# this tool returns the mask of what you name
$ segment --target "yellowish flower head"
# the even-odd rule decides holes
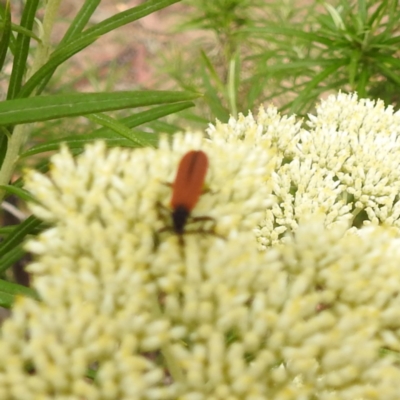
[[[125,150],[121,149],[107,150],[103,142],[90,146],[76,160],[65,148],[53,158],[49,177],[33,171],[27,173],[26,186],[35,196],[39,203],[31,204],[32,211],[40,218],[52,224],[50,228],[28,243],[27,247],[38,259],[28,267],[34,277],[34,285],[43,301],[39,303],[24,298],[16,304],[12,319],[4,324],[0,353],[12,362],[0,371],[0,398],[30,399],[45,393],[48,398],[60,398],[61,394],[87,399],[110,398],[176,398],[181,382],[171,382],[170,374],[183,366],[171,366],[171,372],[164,372],[164,362],[156,362],[162,349],[187,340],[188,328],[184,323],[164,314],[163,308],[168,306],[171,310],[179,306],[170,299],[182,297],[186,280],[197,287],[199,277],[205,274],[205,260],[214,258],[217,263],[231,239],[250,231],[247,239],[240,239],[234,253],[255,245],[251,231],[271,202],[263,182],[272,169],[271,155],[261,149],[255,150],[250,146],[238,146],[221,141],[208,142],[199,134],[177,135],[170,145],[167,139],[162,140],[158,149]],[[188,222],[183,247],[175,233],[163,228],[172,226],[170,207],[171,188],[180,158],[191,149],[202,149],[208,156],[209,162],[204,191],[192,212],[193,217],[203,216],[212,217],[213,221]],[[198,314],[188,299],[181,317],[190,326]],[[93,369],[96,376],[94,383],[85,376]],[[262,194],[256,198],[250,195],[258,190]],[[212,226],[216,235],[208,233]]]
[[[330,227],[338,223],[349,221],[351,229],[371,224],[378,225],[383,223],[400,229],[400,112],[394,112],[392,107],[385,108],[383,102],[364,99],[359,100],[355,94],[348,95],[340,93],[336,96],[332,96],[318,104],[316,115],[309,115],[308,121],[301,128],[301,122],[292,117],[281,117],[274,107],[261,108],[255,119],[251,113],[247,116],[240,115],[237,120],[231,118],[228,124],[218,124],[210,127],[208,131],[212,138],[223,136],[232,140],[255,143],[255,146],[275,150],[275,170],[268,178],[268,185],[275,199],[273,207],[267,209],[265,217],[256,230],[260,249],[265,249],[272,244],[280,243],[286,239],[285,232],[295,232],[303,215],[318,213],[325,214],[325,226]]]
[[[102,142],[90,146],[76,159],[65,148],[52,159],[52,167],[48,176],[30,170],[25,184],[39,202],[31,205],[34,214],[52,226],[25,245],[36,256],[29,268],[41,302],[21,297],[14,306],[12,317],[3,324],[0,342],[0,400],[48,399],[251,400],[377,400],[398,400],[400,373],[397,355],[400,351],[400,246],[397,228],[370,226],[357,231],[351,225],[355,206],[338,173],[326,156],[311,147],[312,136],[292,118],[283,118],[271,107],[254,119],[250,116],[209,128],[209,140],[195,134],[178,135],[170,143],[163,138],[158,149],[106,149]],[[210,159],[204,190],[191,213],[193,217],[209,216],[214,220],[188,221],[182,243],[171,228],[171,187],[180,158],[191,149],[202,149]],[[362,110],[369,105],[341,95],[327,102],[353,104]],[[344,122],[331,130],[345,130]]]

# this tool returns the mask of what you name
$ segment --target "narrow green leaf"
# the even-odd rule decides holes
[[[18,197],[23,200],[27,202],[34,202],[36,201],[34,197],[27,191],[21,188],[11,185],[0,185],[0,190],[4,190],[8,193],[16,195]]]
[[[249,85],[249,89],[247,93],[246,94],[246,101],[244,104],[244,109],[253,110],[260,104],[260,100],[259,100],[261,96],[264,91],[264,89],[268,83],[268,76],[263,76],[259,77],[258,81],[253,80],[253,84]],[[273,96],[275,97],[277,92],[273,91],[273,92]]]
[[[186,120],[194,123],[199,125],[203,127],[207,125],[210,122],[208,118],[197,115],[194,113],[190,111],[186,112],[185,110],[183,113],[182,111],[182,118]]]
[[[380,62],[386,64],[390,64],[391,67],[396,68],[400,68],[400,59],[393,57],[387,57],[381,56],[379,59]]]
[[[0,226],[0,236],[2,236],[3,237],[8,235],[13,232],[17,225],[10,225],[6,226]]]
[[[396,84],[400,86],[400,78],[397,73],[390,68],[389,68],[382,62],[380,62],[376,61],[375,64],[380,70],[383,76],[384,75],[385,76],[396,83]]]
[[[124,124],[131,128],[153,121],[156,121],[163,117],[176,113],[194,106],[194,102],[180,102],[182,103],[168,104],[159,106],[151,108],[151,109],[134,114],[121,120]]]
[[[230,110],[230,114],[236,118],[238,113],[237,106],[238,86],[239,82],[240,68],[240,59],[237,53],[230,61],[229,65],[229,69],[227,87],[227,94],[229,105]]]
[[[6,56],[9,46],[11,34],[11,18],[10,5],[9,0],[7,0],[3,19],[2,34],[0,42],[0,71],[2,70],[5,60]]]
[[[33,230],[34,230],[43,223],[34,216],[30,216],[24,221],[16,227],[14,231],[2,242],[0,244],[0,258],[2,257],[16,246],[17,246],[24,240],[27,235],[31,234]]]
[[[223,122],[227,121],[229,117],[229,113],[222,104],[219,95],[220,92],[214,88],[211,82],[204,66],[203,66],[201,70],[201,74],[203,81],[203,85],[206,90],[205,95],[205,100],[212,110],[216,118]]]
[[[385,3],[385,12],[383,16],[380,18],[384,19],[388,18],[388,20],[386,24],[385,25],[385,29],[388,33],[392,34],[393,32],[398,30],[399,13],[398,10],[398,0],[391,0],[382,2]],[[381,24],[383,25],[382,22],[381,20]]]
[[[93,14],[97,8],[101,1],[102,0],[86,0],[82,6],[72,22],[71,22],[67,31],[57,47],[58,50],[70,42],[73,38],[78,36],[82,31],[85,27]],[[53,75],[56,70],[58,65],[56,65],[52,70],[48,69],[46,76],[41,80],[40,85],[35,81],[33,87],[37,86],[36,94],[40,94],[44,89]],[[88,41],[90,46],[91,41]]]
[[[89,134],[77,135],[72,135],[34,146],[19,156],[22,157],[27,157],[44,152],[53,151],[60,149],[61,143],[66,143],[70,148],[83,149],[85,145],[96,140],[105,140],[109,147],[119,146],[124,147],[136,147],[131,141],[120,137],[108,128],[101,128]],[[129,128],[132,128],[150,122],[167,115],[192,107],[194,103],[188,102],[159,106],[130,116],[122,119],[119,121]],[[136,133],[146,137],[142,139],[151,142],[151,146],[156,147],[158,140],[158,136],[154,134],[144,133],[136,131]]]
[[[390,52],[396,52],[398,47],[400,43],[400,36],[394,36],[382,42],[373,43],[373,48],[376,49],[380,49],[387,50]]]
[[[87,116],[88,119],[112,130],[121,136],[127,139],[140,146],[144,147],[150,145],[150,143],[139,136],[135,134],[135,132],[125,125],[113,118],[109,116],[104,114],[97,113],[95,114],[91,114]]]
[[[345,79],[335,79],[334,81],[327,84],[324,81],[324,85],[319,87],[318,86],[311,90],[309,94],[305,98],[304,96],[304,101],[299,108],[299,110],[304,109],[309,109],[315,106],[316,99],[324,93],[331,91],[337,91],[341,88],[343,88],[348,82],[347,76]],[[294,101],[285,104],[281,107],[279,109],[280,112],[285,112],[283,111],[291,110]],[[295,86],[296,92],[300,92],[304,89],[299,85]]]
[[[179,131],[182,131],[182,127],[172,124],[160,121],[154,121],[146,125],[149,127],[154,131],[160,133],[165,133],[170,135],[174,134]]]
[[[22,245],[19,245],[10,250],[6,255],[1,258],[0,259],[0,273],[3,273],[11,267],[17,262],[22,259],[22,258],[26,253],[23,248]]]
[[[360,19],[362,27],[363,26],[365,26],[367,22],[368,14],[367,4],[366,4],[365,0],[358,0],[358,2],[357,17]]]
[[[69,42],[72,38],[80,34],[87,24],[89,22],[90,18],[96,10],[101,1],[102,0],[86,0],[75,17],[61,41],[59,46]]]
[[[17,296],[29,297],[39,301],[39,297],[37,292],[30,288],[0,279],[0,306],[7,308],[11,308]]]
[[[58,66],[83,49],[93,43],[97,38],[93,37],[86,37],[86,36],[64,46],[57,50],[50,56],[48,61],[32,75],[28,81],[24,85],[18,95],[19,98],[24,98],[30,96],[37,86],[44,80],[48,79],[52,74]]]
[[[21,88],[23,79],[27,65],[26,66],[30,43],[31,38],[23,33],[18,33],[15,49],[14,59],[7,96],[7,99],[12,99],[17,96]],[[40,0],[27,0],[21,18],[21,27],[22,27],[30,31],[32,30],[35,16],[38,6]]]
[[[337,8],[334,7],[327,3],[324,4],[324,5],[331,17],[335,26],[338,30],[344,31],[345,29],[345,25],[344,23],[341,15]]]
[[[48,157],[44,158],[44,156],[35,166],[35,171],[40,172],[44,174],[48,172],[50,167],[51,163],[50,159]],[[19,177],[18,179],[13,182],[13,186],[22,188],[24,185],[24,181],[22,177]],[[32,234],[36,234],[40,232],[47,225],[45,223],[38,225],[38,227],[34,229],[33,228]],[[78,151],[72,149],[70,151],[73,156],[74,156],[78,154],[83,151],[82,150]]]
[[[13,32],[20,33],[29,37],[32,39],[34,39],[38,42],[41,42],[40,38],[32,31],[31,31],[13,23],[11,23],[11,32]],[[4,21],[1,21],[0,24],[0,28],[1,32],[3,30],[5,25]]]
[[[372,14],[369,18],[367,23],[369,27],[370,26],[378,25],[380,21],[379,21],[382,17],[382,15],[386,15],[385,8],[386,10],[387,4],[385,1],[382,1],[376,4],[376,8]]]
[[[0,165],[2,165],[4,160],[5,155],[7,150],[8,144],[8,135],[5,133],[9,130],[6,129],[6,127],[1,127],[0,130]]]
[[[251,34],[274,35],[282,35],[296,38],[297,39],[302,39],[309,43],[315,42],[323,44],[330,47],[332,40],[331,38],[322,35],[315,32],[308,32],[296,29],[270,25],[265,27],[259,28],[251,28],[243,29],[242,32]]]
[[[71,23],[66,33],[57,46],[57,51],[71,41],[74,37],[78,38],[78,36],[83,30],[93,14],[96,10],[101,1],[102,0],[85,0],[85,2],[82,6],[72,22]],[[39,83],[36,81],[29,83],[33,88],[37,87],[36,94],[40,94],[45,88],[52,77],[58,66],[59,65],[55,65],[53,69],[47,68],[46,71],[42,71],[41,74],[47,74]],[[53,59],[54,64],[58,64],[59,60],[54,61],[54,57]],[[29,93],[29,88],[22,93]],[[89,46],[91,42],[89,39]]]
[[[222,93],[225,91],[224,83],[221,80],[218,74],[211,61],[207,55],[202,49],[200,53],[202,61],[205,68],[209,73],[211,78],[217,87],[217,90]]]
[[[359,76],[357,78],[357,85],[356,90],[360,98],[367,97],[367,90],[366,88],[371,76],[369,71],[367,68],[363,68],[360,72]]]
[[[319,57],[319,58],[310,59],[308,60],[292,61],[284,63],[278,63],[274,65],[269,65],[264,68],[261,68],[259,73],[255,74],[256,80],[258,80],[260,76],[264,76],[267,73],[271,74],[275,72],[281,72],[292,71],[298,70],[303,73],[307,69],[322,67],[327,67],[329,66],[338,59],[331,59],[323,58]]]
[[[14,224],[16,225],[12,225],[4,226],[0,227],[0,236],[4,237],[2,238],[6,237],[12,233],[13,233],[16,228],[18,228],[19,224]],[[39,228],[33,230],[32,233],[34,235],[40,233],[43,229],[43,228],[39,226]]]
[[[335,63],[318,74],[309,82],[307,84],[304,90],[303,90],[292,104],[291,109],[290,108],[291,113],[299,113],[299,106],[304,103],[306,98],[310,95],[312,89],[319,85],[322,82],[337,71],[341,67],[342,67],[344,63],[341,59],[340,62]]]
[[[0,291],[0,307],[6,308],[7,309],[11,309],[12,306],[15,300],[15,297],[12,295]]]
[[[0,125],[19,124],[54,119],[64,117],[69,117],[85,115],[98,112],[166,103],[171,103],[191,100],[199,96],[198,94],[186,92],[153,91],[131,92],[124,92],[100,93],[78,93],[47,96],[38,96],[34,98],[26,98],[11,100],[0,102]]]
[[[169,6],[176,3],[181,0],[150,0],[136,7],[127,10],[117,14],[107,19],[84,31],[84,35],[93,35],[99,37],[120,27],[144,17],[154,12]]]
[[[75,155],[83,151],[86,145],[92,143],[96,140],[104,141],[108,147],[117,147],[136,148],[141,146],[132,141],[117,135],[114,137],[106,137],[102,135],[99,136],[94,134],[80,134],[61,138],[51,142],[36,146],[23,154],[23,157],[27,157],[32,155],[50,151],[58,151],[63,143],[68,146],[70,150],[74,152]],[[158,143],[158,135],[145,132],[135,131],[135,134],[139,136],[144,141],[148,141],[150,147],[156,147]]]
[[[51,76],[56,68],[62,63],[84,48],[88,46],[103,35],[109,32],[159,10],[181,0],[150,0],[139,6],[117,14],[88,29],[79,35],[75,35],[72,41],[64,45],[57,48],[51,55],[47,63],[45,64],[27,81],[18,97],[27,97],[33,92],[36,87]]]
[[[351,53],[350,62],[348,66],[349,76],[349,84],[350,84],[352,88],[354,88],[354,84],[359,70],[359,63],[361,56],[361,54],[359,50],[355,50]]]
[[[16,24],[11,23],[11,32],[10,39],[9,48],[12,54],[13,55],[14,55],[15,45],[16,38],[14,36],[13,31],[17,26],[19,29],[19,25],[14,25]],[[6,17],[5,14],[6,6],[4,5],[3,4],[0,8],[1,24],[2,24],[1,27],[4,25],[4,21]],[[7,0],[5,1],[9,1],[11,0]]]

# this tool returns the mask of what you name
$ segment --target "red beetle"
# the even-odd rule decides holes
[[[173,191],[170,203],[172,210],[173,229],[178,235],[182,235],[191,212],[197,203],[202,192],[206,174],[208,169],[208,157],[202,150],[192,150],[185,154],[182,158],[179,164],[176,177],[172,187]],[[199,217],[195,220],[210,220],[213,218],[207,217]]]

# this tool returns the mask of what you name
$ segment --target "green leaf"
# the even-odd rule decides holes
[[[352,88],[354,88],[354,84],[356,80],[359,70],[359,62],[361,57],[361,53],[357,50],[355,50],[351,53],[350,62],[348,67],[349,75],[349,82]]]
[[[44,174],[48,172],[50,167],[51,163],[48,157],[42,157],[35,165],[35,171],[40,172]],[[21,188],[24,186],[24,181],[22,177],[19,177],[18,179],[13,182],[13,186]],[[33,230],[31,234],[36,234],[40,232],[43,228],[42,225],[39,225],[38,228]],[[71,150],[71,155],[76,155],[80,153],[82,151]]]
[[[17,296],[29,297],[39,301],[39,297],[37,292],[30,288],[0,279],[0,307],[11,308]]]
[[[15,224],[13,225],[9,225],[0,227],[0,236],[4,237],[8,236],[12,233],[13,233],[16,228],[18,228],[19,224]],[[39,233],[44,229],[39,226],[38,228],[34,229],[31,233],[34,235]]]
[[[357,78],[357,85],[356,90],[358,94],[359,98],[367,97],[367,92],[366,88],[368,83],[370,80],[370,73],[368,69],[367,68],[363,68],[360,72],[359,76]]]
[[[302,39],[308,42],[315,42],[323,44],[330,47],[332,40],[331,38],[322,35],[315,32],[308,32],[296,29],[277,26],[270,25],[265,27],[259,28],[249,28],[241,30],[243,33],[254,34],[282,35],[296,38],[297,39]]]
[[[205,59],[203,59],[203,65],[201,71],[203,81],[203,85],[206,91],[205,94],[205,99],[216,118],[223,122],[227,121],[229,117],[229,112],[225,108],[222,103],[219,97],[221,90],[219,91],[213,86],[207,73],[208,66]],[[225,90],[223,87],[223,93]]]
[[[237,109],[237,98],[239,91],[240,67],[240,59],[237,53],[235,56],[231,58],[229,65],[229,69],[227,87],[227,96],[230,110],[230,114],[236,118],[238,110]]]
[[[386,31],[387,32],[393,35],[393,31],[397,31],[398,29],[399,14],[398,9],[398,0],[391,0],[387,1],[382,1],[385,5],[384,13],[380,19],[384,19],[388,18],[387,24],[383,24],[382,20],[380,21],[382,25],[385,25]]]
[[[220,93],[223,93],[225,90],[224,84],[220,78],[217,71],[216,70],[211,61],[204,51],[202,49],[200,53],[204,68],[209,72],[210,78],[210,84],[212,79]]]
[[[388,67],[382,62],[378,62],[374,63],[378,66],[382,75],[385,76],[396,83],[396,84],[400,86],[400,78],[397,73],[397,72]]]
[[[319,58],[315,59],[296,61],[292,61],[285,63],[280,63],[273,65],[267,66],[263,68],[260,68],[259,72],[253,76],[252,75],[252,80],[257,82],[261,78],[268,74],[271,76],[282,76],[282,74],[287,75],[286,70],[290,73],[296,73],[296,71],[300,72],[303,75],[307,73],[314,68],[327,67],[331,65],[333,60],[334,62],[337,60],[327,59],[323,59]]]
[[[59,46],[69,42],[73,38],[80,34],[89,21],[91,17],[96,10],[101,1],[102,0],[86,0],[73,20],[70,25],[68,29],[60,43]]]
[[[9,134],[7,127],[1,127],[0,125],[0,165],[4,164],[3,163],[6,152],[7,151]]]
[[[31,234],[35,229],[43,223],[43,222],[39,220],[34,216],[30,216],[24,221],[16,227],[13,231],[4,241],[0,243],[0,258],[17,246],[20,245],[27,235]]]
[[[210,122],[208,118],[198,115],[197,116],[194,112],[188,111],[184,111],[182,114],[182,118],[183,118],[191,123],[193,123],[199,125],[203,127],[207,125]]]
[[[75,37],[77,38],[84,28],[88,22],[90,18],[97,8],[101,1],[102,0],[86,0],[70,25],[67,31],[64,36],[60,42],[57,46],[57,50],[65,46]],[[37,89],[36,94],[40,94],[44,89],[56,70],[59,64],[57,64],[59,60],[53,58],[53,62],[55,65],[52,71],[49,67],[45,70],[47,71],[46,75],[40,82],[40,84],[35,81],[31,83],[32,87],[34,88],[36,84]],[[26,88],[23,94],[29,92]],[[88,44],[93,43],[89,39]],[[45,74],[45,71],[42,71],[41,74]]]
[[[44,80],[48,80],[54,72],[58,66],[86,47],[93,43],[97,38],[85,36],[81,38],[58,49],[50,56],[48,61],[32,75],[28,81],[24,85],[18,95],[19,98],[25,98],[31,95],[37,86]]]
[[[9,46],[11,34],[11,16],[9,0],[7,0],[3,19],[4,18],[2,30],[2,34],[0,42],[0,71],[2,70],[5,60],[6,56]]]
[[[387,3],[384,1],[382,1],[378,3],[377,2],[377,6],[375,10],[369,18],[367,25],[372,26],[378,24],[379,24],[380,21],[379,21],[382,17],[382,15],[386,15],[390,17],[390,14],[386,14]],[[396,0],[396,4],[397,2],[397,0]]]
[[[75,35],[72,41],[67,43],[63,46],[58,47],[51,55],[47,63],[42,66],[25,84],[18,97],[27,97],[33,92],[36,87],[51,76],[56,68],[65,61],[84,48],[88,46],[100,37],[105,34],[122,26],[132,22],[181,0],[150,0],[139,6],[117,14],[99,23],[83,32],[79,35]]]
[[[20,260],[22,259],[22,258],[26,253],[23,248],[22,245],[19,245],[10,250],[6,255],[1,258],[0,259],[0,272],[2,273],[4,272],[11,267]]]
[[[385,64],[385,65],[389,63],[392,68],[399,69],[400,67],[400,59],[393,57],[381,57],[380,56],[379,61]]]
[[[60,149],[61,143],[66,143],[70,149],[83,149],[85,145],[96,140],[105,140],[107,145],[110,147],[118,146],[123,147],[137,147],[134,143],[116,134],[108,128],[101,128],[90,134],[76,135],[72,135],[68,136],[41,144],[35,146],[20,155],[20,157],[27,157],[44,152],[53,151]],[[150,122],[156,119],[185,109],[194,105],[190,102],[184,102],[182,103],[159,106],[133,115],[122,119],[119,121],[129,128],[133,128],[142,124]],[[139,134],[155,148],[158,143],[158,135],[135,131],[137,135]]]
[[[360,19],[362,27],[363,26],[365,26],[367,22],[368,14],[367,5],[365,1],[366,0],[358,0],[358,4],[357,15]]]
[[[171,135],[179,131],[183,131],[181,127],[176,125],[161,121],[154,121],[146,125],[150,128],[155,132],[160,133],[165,133]]]
[[[332,75],[341,67],[346,63],[342,60],[338,60],[338,61],[318,74],[309,82],[307,84],[305,88],[299,95],[293,103],[291,107],[291,113],[299,113],[300,109],[299,107],[311,93],[312,89],[319,85],[322,82]]]
[[[180,1],[181,0],[149,0],[139,6],[127,10],[117,14],[99,23],[83,32],[84,35],[90,35],[94,37],[99,37],[107,33],[127,24],[135,21],[163,8],[167,7]]]
[[[19,225],[9,225],[7,226],[0,226],[0,236],[6,236],[13,232],[13,230]]]
[[[12,306],[15,300],[15,297],[12,295],[0,291],[0,307],[6,308],[7,309],[11,309]]]
[[[161,118],[181,111],[194,106],[194,103],[190,102],[180,102],[182,103],[168,104],[154,107],[145,111],[140,112],[127,117],[120,120],[120,122],[124,124],[130,128],[132,128],[154,121],[156,121]],[[99,133],[103,131],[111,133],[110,129],[103,128],[95,132]]]
[[[18,187],[11,185],[0,185],[0,190],[4,190],[8,193],[16,195],[18,197],[23,200],[27,202],[34,202],[36,201],[34,197],[27,191]]]
[[[331,17],[335,26],[338,30],[343,31],[345,30],[345,25],[342,17],[340,13],[337,8],[334,7],[327,3],[324,4],[324,5]]]
[[[121,136],[131,141],[137,145],[144,147],[151,144],[138,135],[128,127],[115,119],[111,117],[104,114],[96,113],[98,114],[91,114],[87,116],[88,119],[101,125],[104,127],[108,127]]]
[[[120,136],[110,137],[105,137],[103,134],[99,135],[93,133],[91,134],[84,134],[68,136],[36,146],[22,154],[21,157],[28,157],[37,154],[50,151],[59,151],[61,144],[65,144],[72,150],[78,151],[74,154],[78,154],[84,149],[86,145],[92,143],[96,140],[101,140],[105,142],[108,147],[129,147],[134,148],[139,146],[132,141],[125,138],[121,138]],[[135,134],[140,136],[143,141],[148,141],[152,147],[156,147],[158,140],[158,135],[152,135],[146,132],[140,132],[136,131]]]
[[[85,115],[98,112],[166,103],[171,103],[190,100],[200,96],[194,93],[184,92],[153,91],[131,92],[125,92],[99,93],[78,93],[47,96],[38,96],[34,98],[27,98],[11,100],[0,102],[0,125],[19,124],[54,119],[64,117],[69,117]]]
[[[31,39],[35,39],[37,42],[41,42],[41,39],[33,32],[20,26],[13,23],[11,23],[11,32],[15,32],[20,33],[31,38]],[[1,32],[3,30],[5,25],[4,21],[3,21],[1,22],[0,23],[0,28]]]
[[[17,39],[15,49],[14,59],[7,96],[7,99],[14,99],[18,94],[22,85],[22,81],[26,71],[28,54],[29,50],[31,37],[19,32]],[[32,31],[35,15],[39,4],[39,0],[27,0],[21,18],[21,26],[29,31]]]

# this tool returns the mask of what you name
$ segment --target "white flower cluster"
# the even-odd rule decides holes
[[[356,95],[341,94],[329,97],[318,106],[316,115],[310,115],[306,130],[293,118],[281,117],[274,108],[261,109],[256,119],[250,114],[246,117],[241,115],[237,121],[231,119],[228,124],[212,126],[209,131],[212,136],[221,135],[252,140],[260,146],[277,148],[276,168],[269,181],[276,201],[272,209],[267,210],[264,221],[260,223],[256,233],[259,240],[260,248],[264,249],[285,239],[284,235],[286,231],[292,232],[297,229],[299,219],[306,214],[321,212],[326,216],[325,226],[329,227],[342,221],[350,221],[350,226],[358,228],[363,225],[382,223],[400,228],[400,112],[394,113],[391,107],[385,108],[382,101],[358,100]]]
[[[52,227],[27,244],[27,248],[38,257],[28,270],[34,275],[34,286],[42,299],[40,303],[23,299],[14,307],[13,318],[4,324],[0,352],[6,361],[0,369],[0,399],[58,398],[97,399],[176,398],[180,382],[168,383],[177,368],[172,365],[170,371],[164,372],[163,365],[152,360],[159,354],[169,354],[172,343],[183,340],[187,334],[187,328],[163,314],[160,308],[168,293],[182,290],[182,281],[187,278],[195,282],[195,275],[198,255],[216,241],[220,251],[231,238],[252,229],[271,202],[263,182],[272,169],[271,156],[261,149],[255,151],[249,146],[238,146],[224,142],[208,143],[199,135],[175,136],[172,144],[163,139],[158,149],[141,149],[136,151],[117,149],[107,150],[102,142],[89,147],[76,160],[65,148],[53,158],[49,177],[32,171],[27,174],[26,186],[35,196],[39,203],[31,204],[32,211],[40,218],[51,223]],[[174,180],[179,159],[191,149],[203,149],[210,158],[205,190],[192,213],[193,217],[206,215],[216,220],[215,235],[207,234],[209,222],[188,223],[183,247],[175,234],[163,229],[171,226],[170,213],[166,213],[171,195],[171,189],[168,184]],[[262,196],[254,198],[250,195],[259,190]],[[94,381],[89,379],[91,371],[96,376]],[[167,366],[172,357],[165,356]],[[183,269],[191,264],[188,274]],[[206,233],[198,233],[204,227]]]
[[[102,142],[90,146],[76,159],[65,149],[52,158],[52,167],[48,176],[29,171],[25,184],[39,202],[31,205],[33,213],[53,226],[26,244],[36,259],[29,267],[41,301],[20,297],[14,306],[12,316],[3,324],[0,342],[0,400],[100,400],[243,400],[398,400],[400,376],[400,241],[396,224],[391,227],[368,226],[360,230],[349,229],[360,196],[347,190],[338,176],[353,176],[347,156],[338,170],[332,167],[334,157],[339,158],[339,146],[331,161],[321,148],[311,150],[312,137],[292,118],[282,118],[270,107],[255,120],[250,116],[209,128],[209,141],[196,134],[178,135],[170,142],[163,138],[158,149],[106,149]],[[171,187],[180,158],[191,149],[202,149],[210,159],[205,188],[192,212],[193,217],[209,216],[214,220],[189,220],[181,241],[171,228],[170,203]],[[341,95],[328,101],[333,109],[343,102],[343,115],[354,102],[355,113],[370,107],[370,118],[380,107]],[[334,112],[324,102],[318,114],[326,116],[325,128],[313,120],[316,132],[334,126]],[[336,132],[350,130],[338,114]],[[258,225],[257,238],[267,251],[259,252],[253,230]],[[286,228],[295,232],[280,239]],[[393,115],[386,111],[389,126]],[[273,241],[281,245],[266,247]]]

